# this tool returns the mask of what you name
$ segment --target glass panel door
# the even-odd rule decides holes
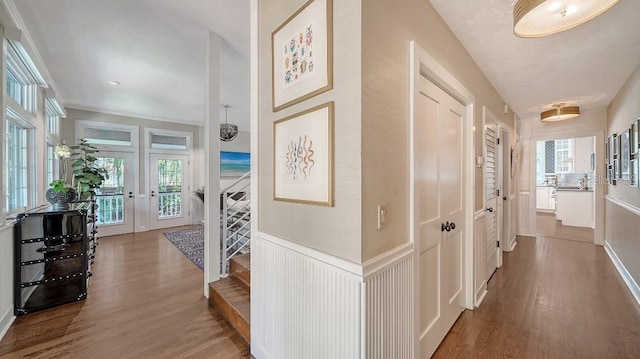
[[[188,157],[183,155],[151,154],[150,157],[151,171],[150,178],[150,207],[151,209],[150,228],[154,229],[185,225],[189,223],[188,211],[189,205],[189,199],[186,174],[187,174],[186,168],[188,164]]]
[[[99,234],[104,236],[127,233],[133,232],[134,215],[133,176],[133,153],[121,152],[107,152],[99,151],[95,157],[97,158],[96,165],[106,168],[109,178],[104,181],[102,187],[96,190],[97,214],[97,223]]]

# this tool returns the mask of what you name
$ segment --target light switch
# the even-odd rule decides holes
[[[384,229],[386,221],[386,209],[383,205],[378,205],[377,218],[377,229],[380,230]]]

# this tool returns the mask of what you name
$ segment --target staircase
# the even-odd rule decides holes
[[[210,293],[209,300],[209,305],[218,308],[224,317],[239,333],[248,344],[250,343],[250,253],[236,255],[229,259],[229,276],[220,280],[209,284]]]

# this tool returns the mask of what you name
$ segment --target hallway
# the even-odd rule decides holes
[[[546,237],[518,237],[518,245],[513,253],[505,253],[503,267],[495,272],[488,285],[488,294],[479,308],[474,311],[464,311],[435,354],[435,358],[640,358],[640,308],[619,275],[602,247],[580,242]]]

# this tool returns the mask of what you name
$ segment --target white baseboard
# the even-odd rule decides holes
[[[10,306],[6,312],[0,319],[0,340],[1,340],[9,329],[16,318],[14,315],[14,307]]]
[[[605,241],[605,245],[604,247],[608,255],[616,268],[629,289],[639,305],[640,305],[640,288],[619,258],[613,249],[607,241]]]
[[[513,250],[516,248],[517,244],[517,239],[516,241],[517,237],[515,236],[514,236],[511,241],[510,243],[510,247],[509,252],[515,251]]]
[[[488,293],[487,286],[487,282],[485,279],[481,285],[479,289],[476,291],[475,296],[475,308],[479,307]]]

